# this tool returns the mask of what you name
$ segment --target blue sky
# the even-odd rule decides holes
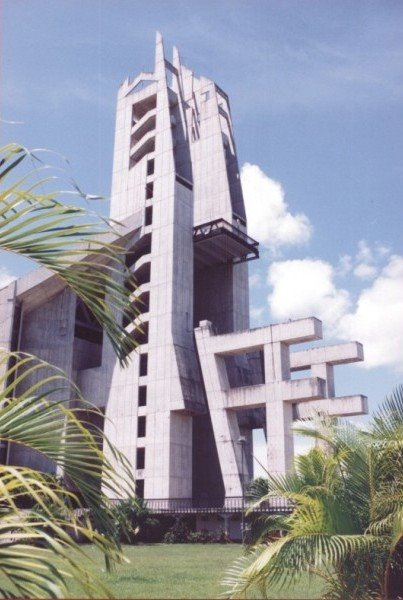
[[[368,360],[365,367],[338,367],[335,386],[339,394],[363,393],[369,396],[371,408],[401,379],[403,348],[403,250],[401,241],[403,172],[403,3],[399,1],[233,0],[146,0],[2,0],[2,28],[1,109],[3,121],[17,121],[23,124],[1,124],[2,142],[17,141],[29,147],[50,148],[69,158],[75,178],[87,192],[109,195],[113,146],[115,99],[118,85],[129,75],[152,69],[154,36],[157,29],[163,32],[167,54],[176,43],[186,64],[198,74],[214,79],[229,95],[252,234],[259,234],[262,245],[262,259],[251,265],[251,304],[254,325],[310,314],[323,317],[328,340],[358,339],[364,342]],[[2,256],[0,278],[25,272],[27,265]]]

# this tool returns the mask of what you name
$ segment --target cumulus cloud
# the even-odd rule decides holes
[[[258,306],[254,307],[252,306],[250,310],[250,314],[252,321],[259,323],[261,322],[266,310],[266,306]]]
[[[365,361],[364,367],[371,367],[392,365],[399,371],[403,371],[403,256],[391,256],[388,263],[371,285],[360,293],[354,311],[345,314],[340,321],[337,333],[340,338],[358,339],[364,343]]]
[[[280,183],[270,178],[256,165],[245,163],[241,170],[241,179],[245,202],[248,224],[248,233],[263,245],[274,251],[283,246],[298,245],[306,243],[310,238],[312,231],[312,226],[307,216],[301,213],[293,214],[288,210],[288,206],[285,200],[285,193]]]
[[[356,277],[363,280],[370,279],[374,278],[377,274],[377,268],[373,265],[364,262],[359,264],[355,267],[355,268],[353,272]]]
[[[249,286],[253,288],[258,287],[260,287],[262,283],[262,278],[260,274],[258,273],[254,273],[250,275],[249,276]]]
[[[352,267],[352,259],[350,255],[347,254],[345,255],[340,256],[338,265],[337,270],[337,274],[341,276],[344,276],[351,271]]]
[[[356,261],[359,263],[369,263],[374,261],[374,258],[372,250],[366,240],[360,240],[358,243],[358,248],[356,256]]]
[[[340,257],[337,272],[339,276],[344,276],[351,271],[358,279],[365,280],[370,280],[375,278],[379,273],[381,267],[390,255],[390,248],[377,242],[372,248],[366,240],[359,240],[357,250],[355,256],[351,256],[347,254]]]
[[[329,263],[318,259],[303,259],[274,262],[269,268],[268,275],[268,283],[273,289],[268,298],[271,314],[275,319],[282,320],[289,318],[300,318],[308,316],[316,316],[333,328],[341,317],[347,312],[350,304],[350,299],[347,291],[336,287],[334,282],[335,270]]]
[[[10,274],[5,267],[1,266],[0,267],[0,289],[5,287],[15,279],[15,277]]]
[[[268,299],[272,316],[276,319],[281,320],[311,316],[317,316],[324,322],[328,335],[343,340],[358,340],[364,344],[365,360],[363,366],[367,368],[382,366],[390,366],[403,373],[403,344],[403,256],[389,256],[387,263],[370,285],[359,292],[357,299],[353,301],[350,293],[336,285],[335,278],[337,271],[330,263],[320,260],[308,259],[273,262],[268,271],[268,283],[271,289]]]

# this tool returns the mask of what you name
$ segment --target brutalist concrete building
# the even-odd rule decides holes
[[[127,263],[138,282],[132,297],[141,313],[136,320],[125,324],[139,343],[128,368],[121,369],[103,332],[75,296],[47,271],[39,270],[1,289],[1,345],[29,351],[53,362],[64,369],[82,389],[84,396],[105,411],[105,433],[127,456],[133,467],[138,490],[156,509],[174,511],[234,508],[242,493],[242,485],[253,476],[253,429],[264,428],[267,442],[267,467],[270,472],[284,472],[292,465],[293,443],[290,427],[294,419],[311,414],[313,409],[323,409],[335,415],[352,415],[366,413],[366,398],[360,395],[335,398],[333,371],[335,365],[363,360],[363,349],[358,342],[299,350],[293,345],[322,339],[321,321],[313,317],[253,329],[249,328],[248,261],[259,258],[258,242],[248,236],[246,218],[228,96],[214,81],[196,75],[182,64],[176,48],[171,62],[165,57],[162,38],[157,35],[154,71],[123,82],[118,92],[112,190],[110,216],[124,224]],[[22,448],[12,448],[9,462],[30,462]],[[291,373],[309,370],[308,377],[296,379]]]

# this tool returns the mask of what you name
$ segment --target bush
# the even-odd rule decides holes
[[[168,544],[183,543],[203,544],[210,543],[230,543],[231,541],[229,538],[228,533],[222,529],[216,534],[211,533],[206,529],[191,531],[187,522],[183,519],[178,519],[174,525],[170,527],[163,537],[163,542]]]
[[[204,529],[200,531],[191,532],[189,535],[189,540],[188,538],[189,543],[203,543],[201,544],[210,543],[214,541],[214,540],[213,536],[205,529]]]
[[[215,541],[218,543],[223,543],[221,544],[227,543],[231,543],[231,540],[227,531],[223,529],[221,529],[217,535]]]
[[[185,543],[189,542],[189,538],[191,533],[187,525],[183,520],[179,519],[166,533],[163,538],[163,542],[171,544],[178,543]]]
[[[140,498],[129,498],[118,503],[113,508],[116,527],[116,538],[125,543],[133,544],[137,542],[140,533],[143,529],[155,527],[158,523],[158,520],[152,517],[145,501]]]

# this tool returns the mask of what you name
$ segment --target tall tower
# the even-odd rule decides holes
[[[223,491],[196,351],[193,328],[202,320],[211,320],[219,334],[247,328],[249,324],[247,259],[258,256],[257,244],[246,235],[246,221],[228,99],[227,95],[212,81],[197,77],[183,65],[175,48],[172,63],[165,58],[162,36],[157,34],[154,73],[140,73],[133,81],[125,80],[118,93],[111,208],[111,217],[121,221],[139,214],[141,225],[135,233],[127,254],[127,261],[139,285],[132,296],[140,313],[141,332],[129,323],[140,344],[138,353],[133,353],[130,402],[122,405],[121,393],[111,393],[106,408],[106,433],[120,446],[126,428],[131,430],[123,448],[135,464],[139,492],[150,498],[190,498],[197,488],[204,485],[206,494],[211,483]],[[114,388],[118,389],[124,384],[116,380]],[[121,372],[122,379],[127,380],[127,373]]]
[[[253,429],[263,428],[267,443],[267,470],[282,474],[292,466],[293,452],[292,420],[311,416],[314,409],[337,415],[353,415],[367,412],[367,399],[360,395],[335,398],[334,365],[363,360],[363,347],[357,342],[292,350],[295,345],[322,339],[321,321],[313,317],[249,330],[248,261],[258,257],[258,243],[247,235],[246,219],[228,97],[214,81],[196,75],[183,65],[175,48],[172,63],[165,58],[162,37],[157,33],[154,72],[139,74],[133,81],[125,80],[118,91],[111,205],[111,217],[120,222],[127,264],[137,281],[130,298],[139,314],[133,322],[123,322],[138,343],[128,367],[122,370],[101,327],[80,300],[53,274],[41,268],[0,290],[0,343],[7,349],[30,352],[59,366],[79,385],[85,398],[105,411],[104,429],[110,441],[128,457],[137,481],[137,493],[150,501],[150,508],[165,510],[215,509],[228,515],[240,510],[245,483],[253,476]],[[46,467],[41,457],[21,447],[10,447],[7,454],[9,463]]]

